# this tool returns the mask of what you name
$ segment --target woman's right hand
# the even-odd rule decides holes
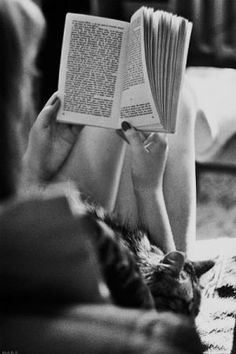
[[[29,183],[44,183],[55,177],[69,156],[81,130],[82,130],[83,126],[60,123],[56,121],[57,113],[60,106],[60,100],[56,92],[50,98],[38,116],[31,129],[27,148],[23,158],[23,179]]]

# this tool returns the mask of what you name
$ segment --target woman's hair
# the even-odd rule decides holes
[[[45,23],[40,9],[30,0],[0,0],[0,48],[1,52],[0,59],[0,75],[1,79],[0,84],[0,201],[13,196],[16,188],[17,173],[20,173],[20,161],[19,130],[17,130],[19,120],[24,121],[29,112],[33,110],[32,101],[32,92],[31,85],[34,68],[34,63],[38,48],[39,42],[42,36]]]

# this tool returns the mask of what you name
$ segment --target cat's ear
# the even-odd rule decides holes
[[[170,270],[176,275],[179,275],[183,268],[185,261],[185,257],[184,253],[177,251],[172,251],[165,255],[161,262],[168,265]]]
[[[197,277],[199,277],[201,276],[212,268],[216,263],[214,260],[204,260],[200,261],[193,261],[192,263],[194,267]]]

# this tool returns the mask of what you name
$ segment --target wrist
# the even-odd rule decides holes
[[[146,193],[151,194],[160,193],[163,189],[163,176],[161,176],[154,178],[150,178],[148,181],[148,178],[143,178],[141,179],[136,177],[132,175],[132,179],[134,190],[137,193]]]
[[[21,185],[23,186],[28,185],[28,186],[33,185],[40,185],[44,183],[44,179],[42,175],[41,177],[41,172],[39,166],[34,165],[34,164],[28,156],[27,153],[27,151],[23,157],[22,162]]]
[[[134,192],[137,204],[138,209],[139,217],[142,222],[145,220],[146,222],[146,216],[154,209],[159,208],[157,209],[162,209],[165,204],[164,199],[164,195],[162,187],[155,188],[151,188],[147,187],[148,188],[140,188],[134,189]]]

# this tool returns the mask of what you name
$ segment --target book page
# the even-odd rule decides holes
[[[58,120],[69,123],[92,125],[111,128],[116,128],[119,115],[119,109],[121,90],[122,71],[124,66],[125,57],[125,46],[128,33],[129,23],[92,16],[68,13],[66,17],[65,28],[63,42],[59,78],[59,96],[62,102],[58,116]]]
[[[144,45],[148,40],[148,38],[144,38],[144,23],[143,8],[141,8],[132,16],[130,25],[128,41],[127,42],[127,66],[125,72],[123,83],[123,90],[121,98],[120,125],[123,120],[127,120],[137,127],[148,125],[155,125],[159,126],[160,121],[153,100],[148,77],[146,66],[145,50]]]
[[[153,66],[149,65],[148,71],[154,98],[159,115],[166,132],[175,132],[177,115],[179,100],[186,63],[192,25],[185,18],[162,11],[157,11],[153,13],[153,29],[154,47],[155,49],[152,53],[152,58]]]
[[[190,40],[192,28],[192,24],[186,20],[182,21],[178,16],[175,20],[176,21],[175,26],[178,27],[177,35],[176,48],[176,55],[175,60],[172,67],[172,75],[173,79],[171,85],[173,91],[172,100],[172,104],[167,104],[170,108],[170,114],[169,112],[170,117],[177,117],[179,99],[183,80],[183,74],[185,71]],[[170,124],[174,122],[173,119],[170,122]],[[174,129],[173,125],[171,129]]]

